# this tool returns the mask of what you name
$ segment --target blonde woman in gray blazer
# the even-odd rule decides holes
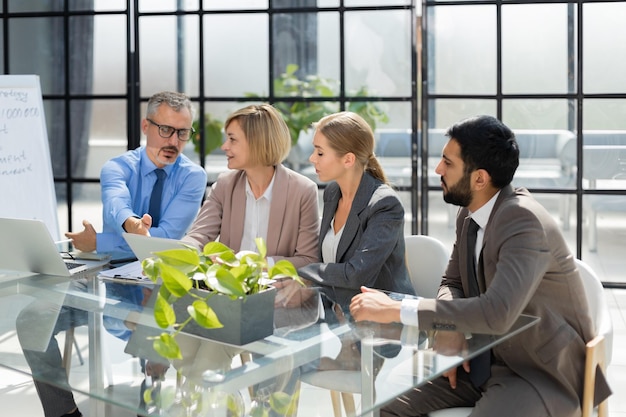
[[[492,116],[477,116],[457,123],[447,131],[450,139],[443,149],[443,157],[436,170],[441,177],[445,202],[461,206],[456,223],[456,241],[437,299],[395,302],[385,295],[366,288],[352,300],[350,309],[355,319],[384,322],[399,321],[429,330],[455,330],[460,333],[441,332],[449,337],[447,346],[462,349],[466,341],[462,332],[497,334],[505,333],[522,313],[541,317],[538,324],[492,349],[490,362],[488,357],[484,382],[478,384],[472,376],[474,362],[466,363],[433,382],[405,393],[382,410],[381,416],[423,416],[436,409],[463,406],[474,406],[471,416],[544,417],[580,417],[586,342],[590,341],[594,331],[582,281],[571,253],[553,217],[524,189],[514,189],[510,184],[519,162],[519,150],[512,131]],[[469,255],[467,240],[469,225],[473,220],[479,227],[475,253]],[[478,283],[478,294],[472,294],[470,271],[474,268],[472,257],[477,260],[475,269]]]
[[[300,267],[318,260],[317,249],[319,222],[317,186],[313,181],[281,165],[290,150],[291,140],[288,128],[279,112],[268,103],[244,107],[230,115],[225,123],[226,140],[221,148],[225,153],[230,171],[220,175],[214,184],[190,230],[182,240],[201,249],[208,242],[218,240],[237,252],[241,250],[256,250],[254,239],[259,236],[265,239],[269,262],[285,259]],[[200,381],[202,372],[208,369],[224,370],[229,368],[232,358],[240,350],[193,337],[179,335],[178,341],[184,359],[173,364],[186,376]]]
[[[320,180],[329,183],[324,193],[324,205],[319,244],[319,254],[322,262],[311,263],[299,269],[299,275],[315,285],[322,287],[329,297],[347,310],[351,298],[360,291],[362,285],[396,292],[413,293],[405,262],[404,229],[404,210],[397,194],[388,184],[383,170],[374,154],[374,136],[371,128],[361,116],[350,112],[341,112],[324,117],[317,123],[313,141],[314,151],[309,159],[315,168]]]

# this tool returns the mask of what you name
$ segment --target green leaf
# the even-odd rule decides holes
[[[262,268],[266,263],[265,256],[262,257],[260,254],[254,252],[248,251],[240,251],[237,255],[241,264],[237,266],[243,265],[246,266],[250,266],[254,267],[257,266]]]
[[[285,74],[289,76],[293,76],[297,71],[299,68],[300,67],[296,64],[288,64],[286,68]]]
[[[173,308],[161,294],[162,293],[158,292],[154,307],[154,317],[157,324],[162,328],[167,328],[174,325],[176,322],[176,316]]]
[[[148,388],[144,391],[143,396],[143,400],[146,405],[149,405],[153,403],[152,396],[152,388]]]
[[[222,138],[223,140],[222,130],[223,122],[213,117],[209,113],[205,114],[204,137],[204,149],[206,156],[222,145]],[[192,137],[192,141],[194,145],[194,149],[197,154],[201,154],[200,143],[201,138],[200,123],[197,119],[192,125],[196,133]]]
[[[156,260],[153,258],[146,258],[141,262],[143,272],[148,278],[154,282],[158,280],[159,273],[158,268],[156,264]]]
[[[229,271],[236,280],[242,283],[250,276],[253,274],[253,268],[247,264],[243,263],[233,268]]]
[[[201,326],[208,329],[215,328],[222,328],[223,324],[219,320],[215,312],[205,301],[201,300],[196,300],[191,305],[186,308],[190,316]]]
[[[229,251],[231,252],[224,252],[220,255],[216,257],[216,262],[224,264],[231,267],[239,265],[240,261],[239,259],[233,251]]]
[[[210,242],[205,245],[203,249],[203,254],[210,257],[219,256],[229,252],[234,254],[234,251],[227,246],[220,242],[213,241],[215,242]]]
[[[271,279],[286,277],[291,278],[301,283],[301,280],[296,269],[292,263],[286,260],[278,260],[268,271],[268,277]]]
[[[155,339],[153,342],[153,347],[155,351],[165,358],[170,359],[182,359],[180,349],[176,341],[172,335],[168,333],[162,333],[159,338]]]
[[[267,252],[267,248],[264,239],[260,237],[256,237],[258,238],[255,238],[255,243],[258,250],[258,255],[259,253],[260,258],[265,259],[266,257]]]
[[[218,269],[214,276],[208,276],[207,281],[210,287],[219,292],[228,295],[239,297],[246,295],[245,287],[231,272],[225,269]]]
[[[227,407],[231,414],[235,416],[243,415],[243,410],[241,410],[241,406],[240,402],[237,401],[235,396],[236,395],[230,394],[227,399]]]
[[[192,286],[191,279],[186,274],[175,267],[161,262],[159,266],[163,283],[170,292],[175,296],[180,298],[188,293]]]
[[[198,266],[200,262],[199,252],[195,249],[182,248],[178,249],[172,249],[156,252],[153,254],[158,257],[161,261],[178,269],[187,274],[193,272]]]
[[[270,405],[272,409],[277,413],[283,415],[287,415],[291,405],[292,401],[291,396],[283,392],[275,392],[270,395]]]
[[[223,122],[208,116],[205,126],[205,153],[208,154],[221,146],[223,142],[223,134],[222,132]]]
[[[269,410],[265,409],[262,405],[256,405],[251,407],[250,413],[250,417],[268,417],[269,415]]]

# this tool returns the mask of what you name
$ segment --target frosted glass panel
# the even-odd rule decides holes
[[[506,5],[502,7],[502,87],[503,93],[568,93],[568,12],[567,5],[560,4]],[[570,42],[574,42],[575,38],[572,33]]]
[[[497,67],[496,54],[496,6],[466,6],[429,8],[431,15],[428,28],[428,68],[429,86],[432,94],[496,94],[496,71]]]

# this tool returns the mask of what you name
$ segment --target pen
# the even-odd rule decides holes
[[[118,259],[111,259],[108,263],[113,265],[116,264],[127,263],[137,261],[137,258],[122,258]]]
[[[63,240],[55,241],[55,244],[58,245],[66,243],[71,243],[74,241],[71,239],[65,239]]]
[[[104,281],[130,285],[155,286],[155,283],[148,279],[127,278],[119,276],[113,277],[104,277],[100,278]]]

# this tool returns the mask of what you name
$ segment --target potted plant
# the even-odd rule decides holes
[[[304,101],[296,99],[299,97],[336,97],[339,89],[339,82],[333,79],[321,77],[317,75],[308,75],[302,79],[297,76],[298,64],[289,64],[283,73],[274,80],[274,97],[281,98],[297,97],[292,100],[278,101],[273,104],[281,113],[289,129],[292,141],[292,146],[297,146],[301,132],[308,132],[312,124],[327,115],[337,111],[336,105],[329,101]],[[365,101],[350,101],[347,106],[346,110],[354,112],[363,117],[374,131],[378,123],[387,123],[389,118],[377,103]],[[221,146],[223,122],[209,114],[205,114],[204,119],[205,132],[204,137],[204,150],[207,155]],[[199,124],[196,120],[194,127],[197,133],[192,136],[195,151],[200,155],[200,141]],[[353,97],[366,97],[370,94],[365,87],[361,87],[359,90],[349,95]],[[247,97],[255,98],[260,96],[254,93],[246,93]]]
[[[258,252],[244,251],[237,253],[220,242],[209,242],[200,253],[196,248],[189,246],[154,253],[154,257],[145,259],[142,263],[144,273],[154,282],[160,284],[154,303],[154,317],[157,324],[166,330],[153,340],[153,349],[166,359],[183,359],[175,337],[182,332],[191,333],[214,340],[240,345],[269,336],[273,331],[273,318],[275,290],[271,285],[273,279],[287,277],[301,282],[292,263],[283,259],[269,267],[266,258],[266,247],[262,238],[256,238]]]

